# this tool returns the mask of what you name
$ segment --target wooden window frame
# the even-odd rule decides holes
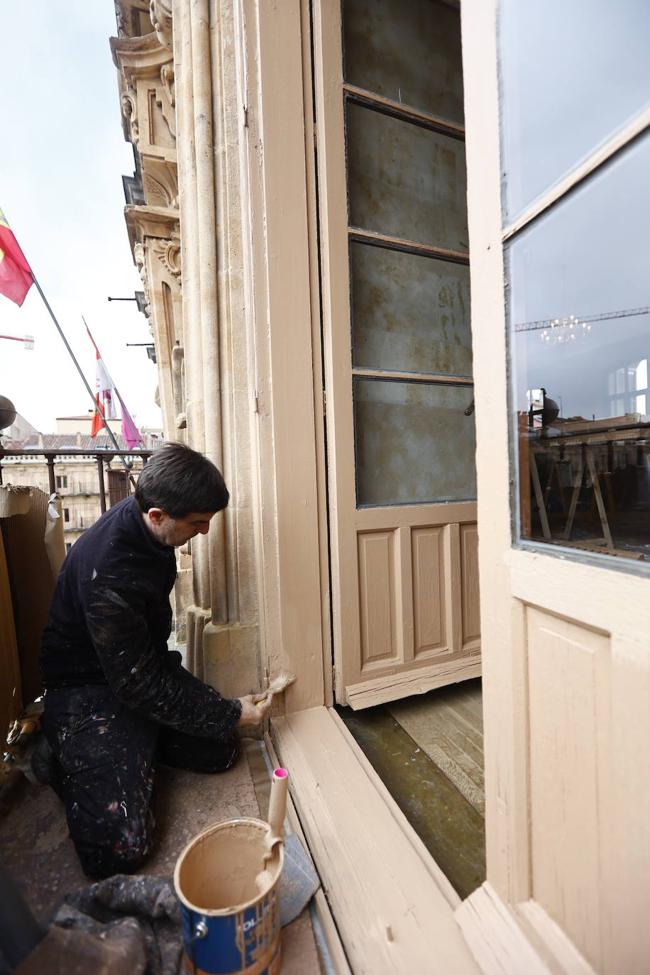
[[[500,223],[504,280],[507,280],[506,246],[516,240],[520,234],[564,202],[574,192],[584,186],[591,177],[598,174],[610,161],[630,147],[635,140],[650,131],[650,107],[638,113],[559,180],[538,197],[513,221],[506,224]],[[549,543],[544,540],[523,537],[521,530],[520,460],[512,399],[512,364],[513,360],[512,337],[513,326],[508,317],[504,298],[504,310],[506,326],[506,352],[510,381],[508,385],[509,411],[509,448],[511,468],[511,541],[513,548],[543,553],[554,558],[566,558],[599,566],[610,565],[620,571],[646,576],[650,575],[650,565],[634,559],[615,558],[605,549],[601,552],[593,552],[567,545]],[[634,309],[631,313],[645,312],[647,309]],[[503,96],[499,90],[499,111]],[[501,134],[501,121],[499,121],[499,139]],[[501,56],[497,50],[497,60]]]
[[[343,123],[347,143],[347,104],[353,104],[406,123],[448,136],[465,143],[465,127],[399,102],[344,81],[342,85],[343,101]],[[384,248],[390,251],[399,252],[425,257],[435,260],[469,266],[469,252],[453,250],[380,233],[348,224],[348,254],[351,242]],[[433,385],[443,383],[473,387],[473,378],[466,376],[456,377],[434,372],[412,372],[395,370],[371,369],[351,365],[352,378],[366,378],[390,381],[407,381]],[[348,185],[348,168],[346,151],[346,185]],[[350,323],[353,328],[352,308],[350,309]]]

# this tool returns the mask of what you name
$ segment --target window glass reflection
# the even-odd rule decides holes
[[[650,163],[650,135],[629,147],[572,195],[518,236],[508,249],[511,339],[515,367],[513,396],[519,447],[520,536],[636,558],[650,558],[650,402],[648,398],[648,360],[650,356],[650,289],[648,267],[650,252],[650,197],[647,186]]]
[[[646,0],[569,0],[501,0],[499,21],[502,104],[502,127],[505,174],[505,221],[510,222],[539,195],[549,188],[650,102],[650,3]]]
[[[471,386],[376,380],[356,378],[354,383],[355,443],[357,474],[357,501],[359,505],[397,504],[476,499],[474,415],[472,410],[473,390]]]

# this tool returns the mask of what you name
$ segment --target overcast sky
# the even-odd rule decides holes
[[[107,302],[107,295],[129,297],[142,286],[131,256],[123,215],[122,174],[133,174],[132,147],[123,140],[116,75],[109,48],[109,36],[116,34],[113,0],[35,0],[19,4],[0,4],[0,31],[3,53],[3,81],[0,91],[2,134],[0,157],[0,205],[49,300],[94,390],[94,352],[80,320],[84,314],[115,383],[138,425],[161,426],[161,415],[154,403],[157,370],[142,348],[127,348],[125,343],[151,341],[148,325],[133,302]],[[0,294],[0,334],[34,335],[35,349],[27,352],[18,342],[0,340],[0,393],[9,397],[21,414],[42,432],[54,432],[56,416],[85,413],[93,405],[34,286],[20,309]]]

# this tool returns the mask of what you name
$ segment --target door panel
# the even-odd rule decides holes
[[[586,809],[596,810],[600,805],[599,781],[608,782],[605,745],[610,733],[606,686],[610,678],[610,642],[607,636],[533,608],[527,608],[530,743],[532,896],[572,937],[577,947],[600,969],[603,960],[599,937],[600,925],[601,843],[598,817],[584,814]]]
[[[414,659],[428,658],[445,645],[446,634],[445,625],[445,595],[444,580],[448,570],[445,558],[444,530],[441,526],[411,529],[414,631]]]
[[[479,646],[480,638],[479,576],[478,563],[478,533],[476,525],[464,525],[460,526],[461,546],[462,619],[463,628],[462,633],[462,643],[463,649],[474,649]]]
[[[336,699],[357,708],[424,690],[479,673],[473,396],[463,133],[457,109],[462,102],[459,13],[434,0],[379,4],[365,0],[344,0],[345,33],[338,4],[316,4],[315,54],[323,312]],[[420,30],[428,30],[426,44],[437,53],[438,75],[431,76],[431,57],[417,63],[400,48]],[[403,107],[396,78],[403,78],[415,104]],[[435,105],[446,110],[441,117],[425,114]],[[400,57],[390,59],[397,33]],[[457,47],[447,43],[453,22]],[[343,59],[342,36],[348,45]]]
[[[361,623],[361,671],[367,671],[397,660],[399,652],[396,626],[397,620],[397,598],[395,581],[399,573],[399,566],[395,566],[396,548],[394,532],[358,533],[359,588]]]

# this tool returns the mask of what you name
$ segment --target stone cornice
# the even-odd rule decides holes
[[[136,242],[141,242],[148,237],[159,238],[167,240],[180,236],[179,212],[177,209],[148,206],[126,206],[125,211],[125,218],[132,248],[132,250]]]
[[[110,37],[110,44],[114,63],[118,69],[126,72],[129,68],[144,76],[148,71],[153,71],[149,76],[153,77],[159,73],[162,64],[172,60],[172,53],[168,48],[161,44],[155,32],[151,32],[145,35],[133,37]]]
[[[156,93],[156,103],[162,113],[171,135],[175,140],[175,99],[173,57],[170,49],[162,44],[154,31],[144,36],[128,37],[111,37],[110,43],[113,60],[118,70],[120,98],[125,138],[139,148],[141,136],[141,118],[145,108],[142,97],[138,97],[138,89],[144,85],[148,88],[153,81]],[[152,132],[146,141],[152,142]]]

